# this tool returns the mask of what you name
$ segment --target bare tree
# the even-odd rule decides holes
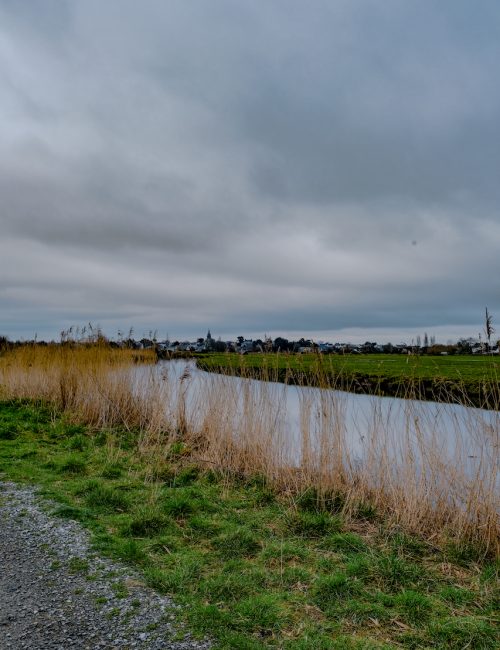
[[[488,351],[490,350],[491,336],[495,331],[492,325],[492,316],[489,312],[487,306],[485,309],[485,332],[488,342]]]

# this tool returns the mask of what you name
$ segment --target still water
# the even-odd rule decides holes
[[[481,479],[500,487],[499,468],[500,412],[449,404],[364,395],[309,387],[301,387],[204,372],[192,360],[161,361],[153,370],[168,387],[170,408],[177,411],[171,415],[178,416],[179,403],[190,429],[197,430],[210,418],[219,418],[221,424],[237,438],[258,439],[263,432],[269,455],[283,463],[300,466],[308,458],[328,454],[334,456],[337,448],[353,469],[368,462],[384,463],[391,471],[402,463],[410,463],[418,470],[432,465],[434,472],[442,472],[443,476],[459,469],[470,479]]]

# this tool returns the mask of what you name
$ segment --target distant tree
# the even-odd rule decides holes
[[[428,350],[428,354],[433,355],[440,355],[444,354],[451,355],[458,353],[458,349],[456,345],[451,345],[435,344],[430,346]]]
[[[226,351],[227,347],[226,343],[222,341],[220,337],[219,338],[219,339],[213,343],[214,352],[215,351],[221,353]]]
[[[472,343],[473,343],[472,339],[459,339],[456,345],[458,354],[471,354],[472,352]]]
[[[273,345],[273,351],[277,352],[280,351],[288,351],[289,347],[289,342],[286,338],[278,337],[274,340]]]
[[[488,343],[488,350],[490,349],[491,345],[491,336],[494,332],[495,331],[492,325],[492,317],[488,310],[487,306],[485,309],[485,328],[484,328]]]

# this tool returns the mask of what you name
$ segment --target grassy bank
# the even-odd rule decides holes
[[[193,438],[154,428],[152,419],[133,425],[131,420],[113,425],[82,424],[82,416],[67,408],[63,414],[53,401],[5,400],[0,403],[0,469],[2,478],[36,483],[61,504],[55,509],[58,516],[75,518],[91,529],[98,549],[138,565],[151,585],[173,595],[183,605],[182,616],[198,633],[214,635],[218,648],[262,649],[275,647],[296,650],[395,648],[463,648],[482,650],[498,648],[498,562],[485,556],[480,545],[441,539],[441,543],[404,532],[368,505],[346,518],[341,500],[325,500],[311,488],[289,494],[261,476],[202,463]],[[74,570],[87,571],[84,565]]]
[[[375,512],[391,526],[434,539],[437,545],[451,540],[483,547],[485,553],[499,553],[499,536],[497,480],[498,464],[498,430],[472,414],[465,414],[466,421],[452,419],[453,449],[448,456],[442,454],[443,438],[435,420],[428,421],[410,402],[395,424],[375,400],[363,416],[363,463],[359,462],[350,445],[345,403],[332,391],[302,391],[299,407],[300,439],[293,440],[281,410],[285,400],[286,385],[267,382],[234,382],[231,377],[206,372],[193,378],[187,366],[181,378],[171,374],[168,365],[155,367],[154,356],[100,346],[25,346],[0,355],[0,398],[41,400],[76,425],[86,425],[99,429],[116,428],[139,432],[138,449],[154,449],[160,458],[170,446],[180,441],[189,448],[193,463],[239,476],[261,476],[277,492],[295,497],[313,489],[322,503],[335,503],[345,521],[355,520],[360,511]],[[473,475],[470,469],[471,440],[474,460]]]
[[[320,355],[316,354],[210,354],[196,361],[202,369],[217,372],[227,372],[243,376],[267,377],[276,381],[306,385],[330,387],[353,392],[460,403],[498,410],[500,403],[500,361],[497,357],[479,356],[433,356],[377,354]]]

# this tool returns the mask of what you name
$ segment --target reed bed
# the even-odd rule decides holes
[[[217,415],[224,410],[227,417],[230,403],[234,414],[228,418],[237,436],[224,436],[236,447],[225,461],[232,470],[258,471],[284,491],[296,496],[312,489],[319,506],[338,511],[350,519],[369,518],[380,513],[387,522],[440,543],[445,537],[476,544],[499,554],[499,462],[500,420],[498,414],[489,413],[488,420],[479,409],[459,409],[447,402],[436,405],[431,413],[406,386],[403,405],[374,397],[366,398],[370,406],[361,413],[348,414],[349,393],[336,391],[338,387],[325,375],[319,376],[316,383],[322,389],[301,385],[301,377],[289,372],[289,381],[299,393],[300,440],[291,443],[290,434],[279,414],[283,407],[286,384],[275,383],[279,377],[268,368],[262,368],[262,382],[256,382],[254,369],[241,384],[228,381],[227,369],[221,368],[221,375],[203,378],[212,393],[217,393],[219,403],[203,396],[202,401],[206,421],[211,421],[204,431],[205,455],[213,463],[220,457]],[[241,397],[234,394],[239,390],[244,392]]]
[[[133,377],[128,369],[137,364],[153,364],[156,360],[154,353],[148,351],[140,352],[114,349],[106,345],[64,344],[47,346],[33,345],[20,346],[0,356],[0,397],[4,399],[27,399],[38,400],[51,405],[56,409],[67,413],[70,418],[97,427],[123,426],[127,428],[148,428],[154,419],[153,394],[149,397],[143,392],[134,390]]]
[[[105,345],[22,346],[0,356],[0,396],[4,399],[18,398],[40,400],[66,413],[68,418],[95,428],[123,427],[137,432],[137,444],[144,461],[153,464],[166,457],[173,444],[182,442],[191,462],[233,475],[258,476],[293,501],[310,494],[319,507],[341,513],[347,521],[383,520],[387,524],[422,535],[438,544],[451,539],[461,543],[478,545],[487,553],[499,554],[499,513],[498,476],[500,427],[498,419],[483,420],[480,412],[473,409],[456,414],[451,405],[442,404],[449,430],[443,437],[440,422],[425,415],[406,385],[404,410],[397,417],[377,398],[372,398],[369,409],[355,415],[349,414],[347,394],[334,391],[337,387],[326,374],[318,374],[315,390],[300,384],[303,380],[290,369],[285,382],[277,383],[272,370],[263,366],[259,382],[245,377],[237,381],[222,368],[219,374],[200,373],[186,366],[181,376],[169,371],[169,364],[155,365],[154,353],[112,349]],[[291,435],[285,411],[287,384],[293,384],[299,395],[298,434]],[[469,459],[472,446],[475,458]]]

